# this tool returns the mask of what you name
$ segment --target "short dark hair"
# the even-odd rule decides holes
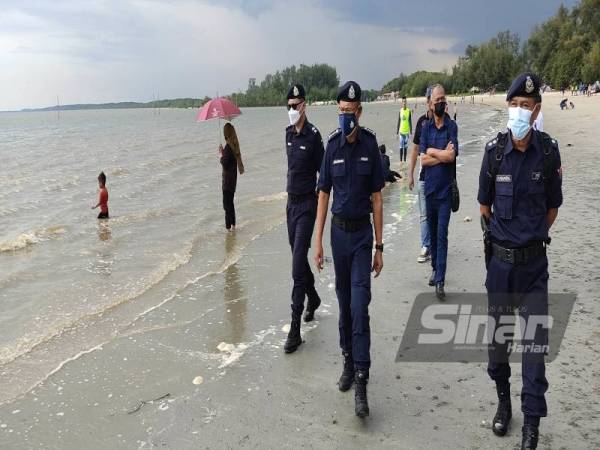
[[[102,184],[106,184],[106,176],[104,172],[101,172],[98,177],[98,179]]]
[[[404,96],[403,95],[402,100],[406,100],[407,98],[408,97]]]

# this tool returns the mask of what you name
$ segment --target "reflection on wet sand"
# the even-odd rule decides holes
[[[224,273],[225,278],[224,285],[223,298],[226,318],[229,325],[229,342],[236,343],[242,342],[244,336],[246,316],[246,306],[247,301],[240,280],[240,275],[237,263],[231,265]],[[236,251],[236,232],[227,234],[225,243],[226,259],[228,259],[231,254]]]
[[[97,254],[97,258],[95,263],[94,272],[102,275],[109,276],[112,274],[112,267],[114,260],[114,255],[111,242],[112,238],[111,229],[108,220],[99,220],[98,235],[100,241],[100,246]]]

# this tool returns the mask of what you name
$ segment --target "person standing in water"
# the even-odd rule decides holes
[[[109,219],[108,202],[109,195],[106,187],[106,176],[103,171],[98,175],[99,191],[99,198],[98,203],[91,208],[94,209],[100,207],[100,212],[97,219]]]
[[[287,94],[287,107],[290,125],[286,129],[285,137],[288,167],[287,176],[287,189],[288,197],[286,211],[289,243],[292,251],[292,273],[293,283],[291,308],[292,312],[291,327],[284,348],[285,353],[293,353],[302,343],[300,328],[301,316],[304,309],[304,297],[308,298],[304,319],[305,323],[314,320],[314,312],[322,302],[314,286],[315,280],[308,261],[308,251],[310,247],[316,216],[317,206],[316,183],[324,152],[324,148],[321,136],[317,128],[308,121],[306,115],[305,88],[299,84],[293,84]]]
[[[224,127],[224,136],[226,143],[225,147],[219,146],[220,160],[222,167],[222,180],[223,202],[223,207],[225,211],[225,221],[226,229],[230,231],[235,230],[236,223],[236,219],[234,203],[234,197],[237,185],[237,172],[244,173],[244,168],[241,157],[239,142],[234,128],[231,123],[226,123]]]

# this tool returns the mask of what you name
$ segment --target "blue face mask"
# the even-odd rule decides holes
[[[531,128],[531,122],[532,111],[519,107],[509,107],[509,117],[507,127],[511,132],[514,138],[518,140],[523,140],[527,135]]]
[[[341,129],[345,136],[349,136],[353,132],[357,125],[357,119],[355,113],[345,113],[343,114],[339,114],[339,125]]]

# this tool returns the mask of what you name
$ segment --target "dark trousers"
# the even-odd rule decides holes
[[[451,212],[451,196],[449,195],[443,199],[437,199],[434,194],[427,195],[426,199],[427,221],[430,234],[430,240],[431,262],[433,270],[435,270],[435,282],[444,282],[445,278],[447,262],[448,240],[448,229]]]
[[[293,283],[291,308],[293,317],[298,318],[301,316],[304,308],[304,299],[306,295],[312,295],[315,291],[314,285],[315,280],[308,261],[308,251],[310,247],[316,216],[317,201],[316,196],[311,196],[297,203],[288,202],[286,210],[287,220],[288,236],[292,254],[292,273]]]
[[[223,191],[223,207],[225,211],[225,220],[226,228],[230,230],[231,226],[236,226],[236,220],[234,204],[234,198],[235,192],[227,191]]]
[[[548,314],[548,264],[546,256],[542,256],[524,265],[514,265],[492,257],[488,270],[486,282],[490,315],[494,318],[497,325],[501,315],[511,314],[515,307],[519,308],[517,314],[527,323],[531,315],[544,316]],[[529,352],[522,352],[522,376],[523,384],[521,394],[522,410],[525,415],[543,417],[547,416],[547,407],[544,394],[549,386],[545,374],[544,354]],[[495,344],[490,349],[489,353],[488,374],[497,384],[508,384],[511,373],[509,362],[509,350],[506,344]],[[529,344],[533,343],[541,346],[548,344],[548,331],[538,326],[531,340],[524,340],[522,344]]]
[[[352,354],[356,369],[369,371],[370,363],[370,321],[368,308],[371,298],[371,279],[373,236],[373,230],[371,224],[356,232],[346,232],[332,223],[331,228],[331,239],[332,251],[336,280],[336,290],[339,306],[339,322],[340,346],[343,351]]]

